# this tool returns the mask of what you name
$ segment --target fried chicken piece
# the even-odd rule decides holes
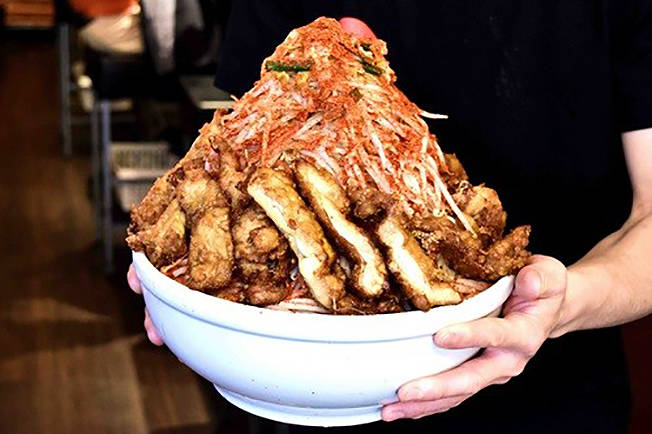
[[[503,209],[500,200],[496,191],[483,185],[473,186],[467,183],[462,183],[458,189],[453,195],[454,200],[463,212],[474,220],[476,231],[485,243],[493,242],[502,237],[506,222],[506,214]]]
[[[405,228],[399,218],[393,215],[388,215],[378,226],[376,232],[379,240],[386,249],[387,264],[390,270],[400,285],[403,291],[415,307],[421,310],[426,311],[435,306],[460,303],[462,299],[449,283],[445,282],[446,276],[440,269],[432,258],[425,253],[417,241]]]
[[[330,174],[308,163],[302,161],[297,163],[295,171],[298,185],[303,195],[309,202],[314,213],[332,238],[353,264],[350,283],[360,296],[364,298],[372,298],[377,297],[390,286],[387,281],[387,271],[381,254],[363,230],[347,219],[350,208],[350,202],[344,191]]]
[[[139,205],[133,207],[130,213],[131,221],[128,230],[129,238],[155,224],[173,199],[175,198],[175,188],[185,177],[186,172],[190,170],[203,168],[203,161],[205,157],[210,149],[210,138],[206,135],[200,135],[195,141],[187,153],[174,167],[167,171],[164,175],[157,179]],[[136,243],[136,238],[132,238],[130,245]]]
[[[171,263],[185,254],[187,249],[185,240],[186,226],[186,218],[177,200],[172,200],[158,219],[155,224],[149,226],[145,229],[128,237],[127,241],[132,249],[137,251],[141,250],[145,251],[151,263],[156,267],[160,267]]]
[[[468,181],[468,176],[460,161],[454,153],[449,154],[444,154],[444,157],[447,170],[442,170],[441,173],[443,179],[447,186],[452,189],[456,189],[460,182],[464,181]]]
[[[391,313],[397,313],[405,311],[401,298],[397,294],[383,293],[379,298],[372,300],[363,299],[352,294],[346,294],[338,303],[336,313],[343,315],[365,315]]]
[[[223,142],[216,141],[213,145],[213,149],[208,156],[208,167],[211,174],[219,179],[220,186],[227,196],[234,212],[244,209],[250,203],[251,199],[246,190],[246,184],[247,174],[241,170],[238,160],[232,150]]]
[[[411,233],[420,241],[421,245],[432,258],[441,254],[454,271],[470,279],[485,281],[494,281],[506,275],[514,274],[524,266],[530,254],[526,249],[529,240],[530,226],[521,226],[516,228],[505,237],[485,246],[479,238],[459,227],[455,222],[444,217],[419,220],[413,220],[414,227]]]
[[[329,309],[335,309],[337,302],[345,293],[343,272],[337,263],[335,252],[327,240],[314,214],[310,211],[294,188],[292,180],[282,172],[267,168],[261,168],[255,172],[248,186],[248,192],[285,236],[298,259],[298,269],[308,285],[315,300]]]
[[[129,228],[129,233],[134,234],[156,223],[167,207],[174,196],[174,186],[167,180],[167,176],[165,175],[157,179],[139,205],[132,208],[130,213],[131,217],[131,222]]]
[[[368,185],[363,187],[353,182],[349,182],[347,186],[347,195],[351,199],[353,206],[353,214],[357,219],[364,220],[373,220],[383,213],[391,204],[391,198],[374,187]]]
[[[208,288],[218,288],[228,283],[231,278],[234,264],[233,245],[230,229],[229,207],[215,207],[207,210],[202,216],[198,218],[191,230],[189,253],[189,267],[190,285],[193,289],[204,290]]]
[[[274,286],[285,282],[288,278],[292,264],[292,260],[288,244],[286,240],[258,205],[252,204],[242,214],[235,219],[231,232],[233,237],[235,257],[239,269],[244,279],[249,282],[256,282]]]
[[[205,292],[210,295],[226,300],[238,303],[242,303],[246,302],[246,289],[245,285],[239,282],[233,282],[226,286],[219,288],[208,288]]]
[[[186,171],[184,178],[179,184],[176,190],[176,196],[182,208],[188,217],[190,225],[194,226],[195,221],[205,214],[207,210],[217,207],[228,207],[228,204],[220,187],[218,181],[210,177],[206,171],[202,169],[196,169],[194,170]]]
[[[267,284],[252,283],[247,286],[245,291],[247,300],[250,304],[257,306],[266,306],[276,304],[284,300],[290,292],[290,287],[282,283],[280,284],[267,283]]]

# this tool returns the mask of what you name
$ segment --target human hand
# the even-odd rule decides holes
[[[148,337],[150,341],[154,344],[159,346],[164,343],[157,331],[149,316],[147,309],[145,309],[145,313],[144,326]],[[138,294],[142,294],[142,288],[140,282],[132,263],[129,267],[127,274],[127,280],[130,287],[134,292]]]
[[[446,411],[488,386],[505,383],[522,372],[525,366],[549,336],[559,321],[562,304],[566,293],[567,275],[565,266],[557,260],[548,256],[536,255],[531,257],[528,263],[517,275],[514,290],[504,305],[502,318],[484,318],[466,323],[453,325],[440,330],[434,337],[435,344],[444,348],[460,348],[479,347],[486,348],[480,355],[451,370],[429,377],[418,379],[403,385],[398,392],[399,401],[385,406],[381,415],[386,422],[401,418],[417,418]]]

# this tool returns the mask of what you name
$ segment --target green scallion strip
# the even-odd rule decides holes
[[[266,70],[270,71],[293,72],[299,72],[308,71],[312,68],[313,64],[312,62],[294,62],[292,63],[288,62],[268,61],[265,65]]]
[[[363,69],[367,72],[374,75],[381,75],[384,71],[379,67],[372,63],[361,57],[357,58],[363,66]]]

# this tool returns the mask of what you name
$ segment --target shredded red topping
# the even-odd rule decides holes
[[[292,31],[285,40],[263,64],[260,79],[251,90],[235,102],[233,111],[222,118],[222,137],[236,152],[243,167],[277,167],[298,156],[305,158],[331,172],[343,186],[374,187],[394,198],[408,215],[427,212],[440,216],[450,209],[468,230],[473,231],[465,216],[457,207],[440,176],[440,170],[447,170],[441,149],[422,117],[439,117],[422,111],[394,86],[395,76],[384,56],[387,52],[385,43],[377,39],[360,39],[343,31],[338,22],[332,19],[322,18],[309,25]]]

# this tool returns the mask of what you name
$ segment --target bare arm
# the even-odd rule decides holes
[[[621,229],[608,236],[595,246],[587,255],[568,269],[568,286],[558,326],[552,331],[551,337],[560,336],[569,331],[612,326],[635,320],[652,313],[652,128],[623,134],[623,144],[634,193],[632,210],[630,216]]]
[[[634,194],[631,214],[621,229],[602,240],[582,259],[567,269],[554,258],[538,255],[532,257],[528,265],[521,270],[516,279],[515,289],[503,308],[503,318],[486,318],[445,328],[436,334],[435,341],[439,346],[451,348],[486,347],[482,355],[446,372],[414,381],[403,386],[398,392],[399,402],[388,405],[383,409],[383,419],[390,420],[405,417],[415,418],[448,410],[489,385],[500,384],[521,373],[527,363],[548,337],[556,337],[575,330],[613,326],[638,319],[652,312],[652,128],[623,134],[623,143]]]

